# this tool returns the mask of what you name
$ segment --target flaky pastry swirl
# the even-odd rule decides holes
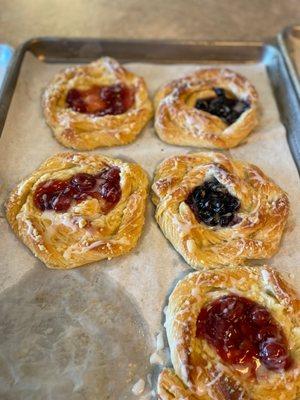
[[[225,270],[217,269],[209,271],[192,273],[179,282],[170,297],[166,315],[166,328],[172,362],[175,372],[170,369],[164,369],[159,376],[158,385],[158,394],[160,399],[165,400],[267,400],[296,400],[300,394],[300,340],[299,301],[294,291],[283,279],[280,275],[269,267],[232,267]],[[206,305],[217,299],[232,293],[245,297],[266,308],[285,333],[293,363],[288,370],[280,371],[272,371],[260,365],[256,371],[255,377],[251,377],[221,359],[213,347],[203,338],[197,337],[197,320],[200,310]]]
[[[6,212],[8,221],[16,234],[31,250],[38,257],[50,268],[68,269],[104,259],[110,259],[128,252],[135,246],[140,236],[144,222],[145,207],[148,188],[148,180],[146,174],[139,165],[100,155],[95,155],[60,153],[48,159],[26,179],[21,182],[11,194],[6,204]],[[73,201],[66,212],[57,212],[51,209],[42,210],[37,207],[34,201],[34,196],[38,188],[45,183],[57,180],[65,182],[76,174],[96,174],[111,167],[118,168],[119,174],[120,200],[107,212],[103,212],[103,208],[106,204],[104,200],[90,196],[79,202]]]
[[[90,150],[98,147],[122,145],[132,142],[141,131],[152,116],[152,105],[149,99],[146,85],[143,78],[137,76],[123,67],[115,60],[109,57],[103,57],[98,60],[86,65],[71,67],[57,74],[45,90],[43,97],[43,105],[44,113],[47,123],[52,129],[57,140],[65,146],[80,150]],[[134,104],[125,112],[118,115],[109,115],[99,116],[78,112],[66,106],[66,97],[69,90],[74,89],[86,90],[94,85],[103,86],[117,84],[119,83],[124,84],[134,90]]]
[[[252,84],[244,77],[228,69],[209,68],[211,69],[198,70],[184,77],[174,80],[160,88],[156,94],[154,100],[155,110],[155,128],[158,135],[165,142],[178,145],[224,149],[232,148],[236,146],[247,137],[257,124],[257,106],[258,96],[256,91]],[[249,108],[241,114],[235,122],[229,125],[217,116],[195,108],[195,103],[197,99],[206,99],[214,96],[213,88],[221,88],[231,93],[237,98],[246,102],[249,104]]]
[[[152,200],[157,207],[155,217],[166,238],[172,243],[175,248],[193,268],[211,268],[217,265],[240,265],[251,259],[268,259],[277,251],[287,218],[289,209],[289,203],[287,195],[269,178],[257,167],[248,163],[232,159],[221,153],[207,152],[199,153],[175,156],[168,158],[159,165],[156,171],[152,188],[153,192]],[[185,201],[194,188],[213,178],[216,178],[228,191],[240,201],[240,208],[236,213],[236,223],[227,227],[215,226],[209,226],[205,223],[196,219],[194,212]]]

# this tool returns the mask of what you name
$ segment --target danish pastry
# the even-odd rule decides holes
[[[103,156],[66,153],[61,153],[49,158],[28,178],[21,182],[11,194],[6,205],[7,218],[15,233],[31,250],[38,257],[50,268],[68,269],[104,259],[109,259],[126,253],[135,247],[143,226],[148,185],[148,181],[145,173],[139,165]]]
[[[128,71],[115,60],[108,57],[104,57],[85,66],[70,67],[58,74],[45,90],[43,100],[44,115],[48,124],[52,129],[57,140],[65,146],[80,150],[90,150],[98,147],[122,145],[132,142],[141,131],[152,116],[152,106],[148,96],[146,85],[143,79]]]
[[[155,106],[155,128],[158,135],[165,142],[178,145],[224,149],[235,147],[248,136],[257,124],[257,108],[258,96],[255,89],[246,78],[228,69],[211,68],[213,69],[198,70],[189,75],[171,82],[159,89],[155,96],[154,102]]]
[[[277,272],[268,267],[230,267],[226,271],[221,269],[192,273],[178,283],[170,297],[166,315],[166,329],[174,370],[164,369],[159,376],[158,385],[158,394],[162,400],[213,400],[296,400],[300,394],[300,339],[299,302],[294,291]]]
[[[287,218],[289,209],[289,203],[287,195],[256,166],[230,158],[223,154],[212,152],[199,153],[176,156],[167,159],[159,165],[155,174],[153,186],[153,201],[156,206],[156,219],[165,236],[190,265],[196,269],[225,265],[240,265],[251,259],[268,259],[277,251]]]

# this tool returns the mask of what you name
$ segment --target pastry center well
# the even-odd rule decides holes
[[[229,294],[216,300],[202,308],[198,316],[196,336],[207,340],[216,350],[221,359],[228,363],[238,365],[244,365],[250,367],[248,371],[254,373],[256,369],[261,363],[268,369],[277,371],[287,369],[293,364],[289,354],[287,340],[283,331],[273,318],[266,308],[249,299],[232,294]]]
[[[205,99],[200,99],[196,100],[195,107],[196,109],[204,111],[216,116],[220,118],[229,125],[233,124],[240,116],[240,115],[251,106],[247,102],[235,98],[231,98],[226,95],[224,89],[220,88],[213,88],[216,95],[216,97]]]
[[[77,112],[82,113],[91,114],[97,116],[112,115],[116,115],[124,113],[134,104],[134,90],[123,84],[119,83],[111,86],[99,86],[95,85],[86,90],[81,90],[73,88],[68,91],[66,98],[66,102],[67,106]]]
[[[203,185],[195,187],[193,191],[188,196],[185,202],[189,205],[195,216],[199,222],[203,222],[207,225],[212,226],[220,225],[222,227],[230,226],[240,222],[240,218],[234,214],[240,209],[240,201],[235,197],[229,193],[225,186],[220,183],[215,177],[212,180],[206,181]]]
[[[84,173],[79,173],[67,180],[51,180],[41,183],[36,189],[33,197],[35,206],[42,211],[47,210],[53,210],[57,212],[66,212],[74,201],[78,203],[89,198],[96,198],[105,203],[103,210],[105,213],[110,211],[117,203],[121,199],[120,176],[120,170],[116,167],[109,167],[102,170],[99,174],[95,175]]]

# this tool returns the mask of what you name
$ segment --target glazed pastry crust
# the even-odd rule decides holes
[[[155,112],[155,128],[158,135],[165,142],[177,145],[223,149],[231,148],[236,146],[247,137],[257,124],[258,114],[258,95],[253,85],[244,77],[228,69],[211,68],[211,69],[198,70],[191,74],[171,82],[159,89],[154,98]],[[248,102],[250,106],[233,124],[228,125],[217,116],[211,114],[201,110],[197,110],[194,106],[196,100],[208,98],[214,96],[213,88],[217,87],[229,91],[239,99]]]
[[[170,297],[166,315],[166,327],[172,362],[175,372],[169,369],[163,370],[158,381],[158,395],[163,400],[178,400],[182,399],[193,400],[230,400],[296,400],[300,394],[300,371],[299,367],[300,357],[300,324],[299,316],[300,304],[295,292],[276,271],[267,266],[262,267],[232,267],[225,270],[217,269],[209,271],[192,273],[178,283]],[[291,354],[294,362],[288,371],[274,372],[263,367],[259,367],[256,374],[256,380],[238,371],[233,367],[223,362],[212,346],[207,343],[205,339],[196,338],[196,326],[197,318],[202,307],[208,303],[222,296],[233,292],[250,299],[267,308],[274,318],[284,331],[288,341]]]
[[[181,380],[175,373],[174,371],[168,368],[164,368],[160,374],[158,378],[157,389],[158,387],[158,398],[162,400],[182,400],[180,399],[189,400],[198,400],[200,399],[207,400],[210,398],[206,396],[199,397],[193,394],[184,384]]]
[[[43,105],[44,113],[47,123],[52,129],[55,137],[64,146],[79,150],[89,150],[101,147],[124,145],[133,141],[153,115],[152,105],[149,99],[146,85],[143,79],[130,72],[123,67],[114,59],[108,57],[104,57],[87,65],[68,68],[55,76],[53,80],[46,89],[43,96]],[[76,112],[71,109],[66,107],[65,101],[67,93],[71,88],[82,89],[87,89],[94,85],[112,85],[118,83],[123,83],[129,87],[133,87],[135,91],[135,100],[134,104],[127,112],[117,115],[112,115],[98,116]]]
[[[165,160],[158,166],[154,178],[152,199],[157,208],[155,215],[158,224],[166,237],[176,249],[193,268],[199,269],[230,265],[241,265],[251,259],[268,259],[277,252],[289,211],[289,203],[287,195],[256,166],[230,158],[221,153],[209,152],[202,152],[193,154],[174,156]],[[224,227],[211,227],[202,222],[198,222],[193,212],[185,201],[191,191],[211,177],[215,177],[229,192],[240,200],[241,206],[236,215],[241,218],[240,222],[232,226]]]
[[[148,180],[146,174],[139,165],[100,155],[95,155],[60,153],[48,159],[26,179],[19,184],[11,194],[6,204],[6,213],[8,221],[15,233],[34,254],[50,268],[68,269],[104,259],[110,259],[129,252],[136,244],[140,236],[144,222],[145,207],[148,189]],[[59,213],[52,210],[42,211],[35,206],[33,200],[33,195],[38,185],[42,182],[53,179],[66,180],[78,173],[86,173],[95,174],[110,166],[117,166],[120,171],[121,198],[114,208],[104,215],[101,211],[100,201],[94,198],[72,204],[68,211]]]

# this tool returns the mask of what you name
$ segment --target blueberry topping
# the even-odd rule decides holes
[[[246,101],[226,97],[224,89],[220,88],[214,88],[217,97],[209,99],[198,99],[195,104],[195,108],[199,110],[207,112],[211,114],[219,117],[225,122],[230,125],[234,123],[240,116],[243,112],[247,110],[250,106]]]
[[[224,89],[220,88],[216,88],[212,89],[214,90],[217,96],[221,97],[225,97],[225,93]]]
[[[219,225],[223,227],[231,226],[241,221],[240,218],[234,214],[240,207],[240,201],[235,197],[229,193],[225,186],[220,183],[215,177],[211,180],[207,181],[202,185],[197,187],[187,196],[186,202],[193,212],[199,222],[203,222],[210,226],[215,226]]]

